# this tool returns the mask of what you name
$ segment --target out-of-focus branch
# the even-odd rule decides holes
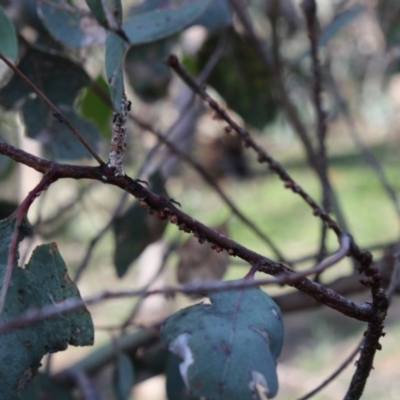
[[[158,327],[155,327],[146,329],[142,328],[134,332],[117,337],[114,341],[107,344],[94,351],[86,357],[71,366],[67,370],[71,369],[82,371],[88,375],[92,375],[114,359],[116,350],[122,352],[133,352],[140,347],[149,344],[156,342],[159,339],[158,334]],[[62,382],[71,382],[71,378],[62,371],[53,377]]]
[[[99,241],[107,232],[111,227],[116,217],[120,211],[126,201],[128,197],[128,193],[124,192],[120,199],[111,216],[104,226],[97,233],[91,240],[89,244],[86,249],[86,252],[81,262],[77,268],[75,272],[73,280],[77,282],[86,268],[90,260],[93,251],[95,247]]]
[[[311,398],[323,389],[341,374],[351,363],[356,356],[360,351],[363,343],[363,340],[362,342],[358,344],[356,348],[353,351],[335,371],[317,387],[307,394],[298,399],[299,400],[306,400]]]
[[[326,138],[327,132],[326,113],[323,108],[322,99],[322,81],[321,66],[318,51],[318,21],[316,13],[317,11],[316,3],[304,1],[301,4],[305,18],[307,27],[307,31],[310,44],[313,85],[312,96],[316,117],[316,134],[318,141],[318,146],[317,155],[319,166],[319,173],[322,189],[322,206],[324,210],[329,212],[331,207],[330,200],[330,190],[331,186],[328,175],[328,165],[326,149]],[[321,228],[321,237],[319,251],[317,257],[317,261],[322,260],[326,254],[326,247],[327,229],[324,223]]]
[[[56,379],[60,381],[72,381],[79,390],[80,391],[82,400],[99,400],[100,398],[89,378],[86,373],[86,372],[81,369],[73,368],[67,368],[60,373],[56,375]]]
[[[280,284],[284,281],[283,276],[276,279],[270,278],[254,280],[255,279],[245,279],[233,281],[223,281],[201,282],[192,283],[179,286],[171,286],[158,289],[148,290],[144,290],[140,289],[136,290],[106,291],[96,295],[88,297],[82,300],[78,299],[68,299],[53,305],[47,305],[38,309],[32,308],[18,316],[0,323],[0,334],[15,329],[30,325],[40,321],[58,316],[77,309],[85,305],[97,304],[105,300],[135,297],[145,297],[158,294],[162,294],[166,296],[172,296],[177,293],[192,294],[206,294],[211,292],[244,289],[263,285]],[[321,302],[329,301],[336,305],[341,302],[336,309],[346,315],[362,321],[367,321],[373,317],[371,308],[368,302],[360,305],[341,297],[332,291],[317,283],[312,283],[319,288],[318,296]],[[304,277],[302,283],[304,283]]]
[[[310,165],[315,171],[318,177],[322,180],[321,174],[319,168],[318,158],[313,147],[306,128],[300,118],[296,107],[291,99],[284,82],[279,60],[274,60],[265,41],[258,37],[249,14],[243,1],[241,0],[229,0],[231,6],[236,13],[257,54],[263,62],[266,69],[266,73],[273,75],[274,79],[271,80],[274,86],[274,93],[276,97],[280,102],[283,109],[294,131],[300,138],[305,148],[307,159]],[[339,201],[331,187],[329,187],[329,194],[332,205],[340,225],[348,233],[346,221],[340,207]],[[275,48],[275,57],[280,56]]]
[[[350,114],[348,105],[341,93],[338,85],[331,71],[329,71],[329,77],[333,94],[336,100],[338,106],[343,116],[351,137],[368,165],[374,170],[384,190],[387,194],[392,203],[399,220],[400,220],[400,203],[396,191],[390,183],[380,163],[373,153],[368,148],[364,143]]]

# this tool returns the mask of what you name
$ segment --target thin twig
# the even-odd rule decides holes
[[[282,279],[267,278],[258,280],[250,279],[244,279],[232,281],[223,281],[199,282],[182,285],[172,286],[156,289],[148,290],[136,289],[138,290],[105,291],[99,294],[82,299],[73,298],[65,300],[56,304],[52,304],[39,308],[32,308],[21,314],[4,322],[0,323],[0,334],[15,329],[30,325],[43,320],[56,317],[68,312],[75,310],[85,305],[97,304],[105,300],[135,297],[147,297],[152,295],[161,294],[170,297],[178,293],[190,294],[207,293],[222,291],[228,291],[281,283]],[[359,307],[361,312],[358,319],[364,320],[369,318],[370,310],[367,303],[359,306],[352,302],[353,307]]]
[[[274,92],[280,100],[282,106],[286,113],[289,122],[302,141],[305,148],[309,163],[313,166],[316,171],[318,170],[318,164],[316,158],[315,152],[313,148],[307,131],[299,117],[298,113],[291,100],[288,94],[281,75],[273,66],[281,64],[278,61],[273,59],[273,57],[266,43],[261,40],[257,35],[246,7],[247,7],[242,0],[229,0],[230,5],[236,13],[248,36],[255,50],[266,67],[266,74],[275,76],[271,81],[275,87],[275,91]]]
[[[282,282],[283,284],[287,284],[295,281],[307,276],[314,274],[318,274],[325,270],[329,267],[337,263],[341,260],[348,255],[350,248],[351,243],[351,239],[349,235],[344,235],[340,240],[340,246],[338,250],[330,257],[310,268],[296,273],[288,277],[286,274]],[[277,275],[277,280],[279,277]]]
[[[79,280],[82,274],[88,265],[92,254],[95,247],[99,241],[111,227],[121,209],[125,203],[128,197],[128,193],[124,192],[120,199],[111,216],[105,225],[97,233],[91,240],[89,244],[86,249],[86,252],[80,264],[76,269],[73,279],[75,283]]]
[[[322,208],[318,204],[313,198],[298,185],[280,163],[276,160],[253,140],[248,131],[242,127],[233,120],[225,109],[224,109],[207,93],[206,88],[199,86],[179,62],[178,58],[174,55],[170,55],[167,62],[188,86],[192,88],[216,113],[219,118],[228,123],[227,131],[234,130],[244,143],[245,146],[251,148],[256,152],[258,161],[268,163],[269,169],[277,174],[284,183],[286,188],[290,189],[295,193],[302,197],[305,201],[312,209],[314,215],[319,217],[329,228],[333,230],[339,239],[345,234],[336,221]],[[372,254],[368,251],[361,251],[353,238],[350,250],[350,255],[354,257],[359,263],[359,271],[368,274],[370,273],[369,268],[372,262]]]
[[[39,96],[42,100],[57,116],[70,130],[74,135],[82,144],[94,158],[98,161],[100,165],[104,165],[105,163],[80,133],[68,120],[63,114],[37,86],[33,83],[15,66],[0,52],[0,59],[14,72]]]
[[[173,252],[176,248],[176,244],[170,244],[164,253],[161,263],[158,268],[156,272],[151,276],[149,280],[142,288],[142,290],[147,291],[154,283],[160,275],[164,270],[167,264],[168,259]],[[129,315],[125,320],[120,327],[120,329],[124,330],[128,328],[132,323],[140,308],[145,297],[141,297],[137,302],[129,314]]]
[[[5,303],[7,292],[10,284],[15,261],[18,250],[18,239],[20,234],[20,230],[24,219],[26,216],[29,209],[33,202],[42,192],[48,188],[50,184],[57,180],[56,174],[55,174],[50,170],[46,172],[39,184],[31,191],[17,209],[12,215],[15,219],[15,225],[13,234],[9,245],[8,258],[6,270],[1,286],[0,305],[0,315],[2,314]]]
[[[331,207],[330,200],[330,190],[331,186],[328,175],[328,164],[326,150],[326,138],[327,132],[326,113],[323,108],[322,99],[322,77],[321,68],[318,51],[318,30],[317,5],[314,0],[303,0],[301,4],[306,21],[308,35],[311,51],[311,59],[313,82],[312,96],[316,117],[316,134],[318,141],[318,149],[317,154],[319,166],[319,176],[322,188],[322,207],[329,212]],[[322,224],[320,245],[317,257],[317,263],[326,256],[326,247],[327,229],[325,224]],[[320,275],[317,275],[317,280]]]
[[[399,281],[400,271],[400,252],[396,252],[394,255],[395,261],[392,272],[389,285],[386,291],[386,295],[388,299],[389,303],[391,303],[393,296],[397,289]]]
[[[227,131],[234,130],[244,143],[245,146],[253,149],[257,154],[257,158],[260,163],[265,162],[269,164],[269,169],[276,173],[285,184],[285,187],[290,189],[295,193],[299,194],[313,210],[315,216],[319,216],[336,234],[339,238],[344,234],[339,226],[322,207],[319,206],[316,201],[309,196],[294,180],[279,162],[278,162],[260,146],[254,141],[248,131],[235,122],[229,115],[227,111],[220,106],[207,92],[205,88],[198,85],[195,81],[183,67],[175,55],[172,55],[168,58],[167,63],[195,93],[196,93],[215,111],[219,118],[228,124]]]
[[[200,72],[197,80],[199,84],[204,84],[219,61],[224,54],[227,40],[227,37],[225,31],[220,37],[217,45],[211,56],[204,67]],[[177,129],[189,108],[193,105],[195,98],[195,94],[190,91],[191,95],[183,106],[179,115],[176,120],[162,135],[166,139]],[[154,156],[160,149],[161,145],[166,145],[171,150],[170,146],[166,143],[159,140],[155,146],[149,151],[138,173],[139,178],[141,176],[145,168],[150,162]],[[151,126],[150,129],[144,128],[154,134],[154,130]],[[139,126],[143,127],[141,124],[136,122],[136,117],[130,118],[135,121]],[[104,97],[102,97],[103,101]]]
[[[268,245],[278,260],[285,263],[290,266],[291,262],[287,260],[270,237],[260,230],[255,224],[240,211],[233,201],[229,198],[211,175],[195,160],[188,154],[182,150],[169,140],[168,137],[180,121],[180,118],[163,134],[158,131],[150,124],[144,121],[136,115],[130,114],[129,119],[142,129],[147,131],[156,136],[159,142],[152,150],[151,153],[162,144],[166,146],[175,154],[188,164],[203,178],[206,183],[210,185],[223,200],[234,214],[260,238]],[[93,87],[100,98],[106,105],[111,105],[111,102],[103,90],[97,84],[93,83]],[[207,65],[198,78],[200,82],[207,77],[211,65]],[[142,167],[137,175],[140,177],[143,169]],[[212,65],[218,60],[216,58],[212,60]],[[145,161],[143,165],[149,161],[149,156]],[[192,100],[189,104],[188,105],[192,104]]]
[[[341,374],[351,363],[356,355],[360,352],[362,346],[363,340],[344,361],[333,373],[318,386],[310,392],[298,399],[299,400],[306,400],[312,398],[312,397],[323,389]]]
[[[400,221],[400,205],[396,190],[392,186],[389,181],[380,162],[375,156],[371,150],[370,151],[363,141],[354,121],[351,116],[348,105],[341,93],[338,85],[331,71],[328,70],[333,94],[334,95],[338,106],[343,116],[350,135],[366,162],[376,174],[384,190],[387,194],[394,208],[398,218]]]
[[[204,180],[207,184],[215,190],[215,191],[230,209],[233,214],[247,226],[260,238],[268,245],[278,260],[289,265],[291,264],[286,259],[270,237],[265,234],[258,228],[256,224],[243,214],[240,210],[230,198],[223,190],[207,170],[192,157],[188,154],[177,147],[163,135],[156,130],[149,124],[141,120],[139,117],[133,115],[129,117],[139,126],[150,132],[158,138],[159,142],[165,144],[169,149],[193,168]]]

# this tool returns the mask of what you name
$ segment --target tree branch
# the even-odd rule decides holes
[[[199,222],[176,207],[168,200],[150,191],[138,182],[126,176],[114,176],[114,170],[105,165],[96,167],[70,165],[51,162],[32,155],[3,142],[0,142],[0,153],[31,167],[42,173],[51,170],[56,178],[91,179],[110,184],[121,188],[140,200],[141,206],[149,208],[149,212],[162,220],[169,219],[171,223],[176,224],[180,230],[191,233],[201,242],[207,241],[213,244],[216,250],[226,250],[230,256],[236,256],[246,261],[251,265],[260,264],[260,271],[274,276],[285,274],[289,276],[296,273],[281,263],[269,259],[247,248]],[[346,315],[359,320],[369,321],[371,317],[371,307],[367,304],[357,305],[322,285],[304,278],[289,285],[306,293],[320,302]]]

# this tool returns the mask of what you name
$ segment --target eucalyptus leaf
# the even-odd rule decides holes
[[[40,0],[38,2],[38,13],[47,29],[55,39],[64,44],[73,48],[78,48],[85,47],[96,44],[104,44],[106,37],[106,33],[103,27],[90,15],[77,8],[73,7],[63,0],[52,0],[51,2]]]
[[[240,35],[232,29],[229,30],[228,41],[225,47],[225,52],[223,57],[214,68],[209,77],[208,82],[222,96],[229,106],[236,112],[250,125],[257,128],[262,129],[269,123],[273,121],[277,113],[278,105],[271,91],[272,81],[273,77],[266,72],[264,64],[251,45],[248,38]],[[218,35],[213,35],[205,43],[199,53],[198,57],[200,66],[199,71],[206,64],[214,52],[219,39]]]
[[[21,395],[21,400],[44,400],[43,395],[45,392],[46,400],[73,400],[73,397],[70,391],[66,388],[57,383],[57,382],[48,375],[43,373],[38,373],[38,375],[30,382]]]
[[[182,4],[169,8],[164,7],[157,8],[150,11],[135,14],[126,21],[122,27],[132,44],[141,44],[155,41],[166,37],[178,32],[187,27],[201,15],[207,8],[212,0],[192,0],[182,2]]]
[[[84,93],[79,104],[79,111],[82,116],[94,122],[99,130],[108,141],[111,136],[112,107],[104,101],[104,98],[100,97],[99,90],[106,94],[108,91],[108,85],[102,75],[99,75],[92,85],[87,88]]]
[[[230,7],[227,0],[212,0],[211,3],[202,15],[197,19],[193,23],[193,25],[201,25],[205,27],[210,30],[215,30],[225,28],[231,25],[232,21],[232,15]]]
[[[7,200],[0,199],[0,220],[8,217],[17,209],[18,205],[17,203],[11,202]]]
[[[123,63],[126,45],[123,39],[117,33],[110,33],[106,41],[105,67],[109,88],[110,94],[115,112],[120,113],[122,112],[121,105],[122,98],[124,91],[123,68]]]
[[[119,28],[122,22],[123,13],[121,1],[119,0],[86,0],[86,2],[94,16],[97,20],[102,26],[115,29]]]
[[[94,125],[79,116],[74,109],[74,103],[79,91],[90,83],[90,78],[82,68],[67,58],[43,52],[39,50],[29,50],[21,61],[18,67],[60,110],[80,132],[94,149],[99,149],[100,136]],[[87,150],[60,120],[32,91],[18,76],[14,76],[11,80],[0,92],[0,102],[7,109],[21,107],[27,135],[41,142],[53,157],[67,159],[76,159],[91,156]]]
[[[130,358],[126,355],[122,353],[118,355],[117,360],[116,366],[114,372],[114,389],[116,396],[116,400],[129,400],[131,390],[135,382],[135,374],[133,365]]]
[[[13,24],[7,16],[4,11],[0,5],[0,53],[6,57],[14,62],[16,60],[18,53],[18,44],[15,29]]]
[[[157,218],[149,214],[147,209],[140,207],[139,202],[135,201],[124,214],[115,219],[113,227],[115,238],[114,264],[116,268],[117,276],[122,277],[127,272],[130,265],[142,252],[148,245],[160,239],[167,225],[165,221],[161,221]],[[153,191],[163,196],[168,197],[165,189],[163,180],[157,172],[150,179],[150,183]]]
[[[10,158],[3,155],[0,155],[0,180],[3,179],[8,176],[15,166],[15,164]],[[0,143],[2,140],[0,136],[0,138]]]
[[[166,95],[169,83],[172,75],[170,68],[167,67],[164,61],[167,56],[171,53],[172,49],[176,42],[176,37],[174,36],[149,43],[133,46],[127,52],[124,65],[125,69],[125,75],[130,85],[137,95],[143,100],[149,102],[158,100]]]
[[[168,358],[166,372],[166,388],[167,396],[168,400],[199,400],[199,398],[194,396],[190,395],[186,387],[179,370],[179,366],[181,362],[181,359],[172,353],[170,353]]]
[[[180,310],[167,319],[162,327],[161,338],[171,351],[182,359],[179,369],[186,386],[192,395],[205,397],[209,400],[229,400],[233,399],[250,400],[263,396],[269,398],[276,395],[278,388],[278,382],[276,370],[276,361],[282,349],[284,331],[280,310],[273,300],[258,287],[239,290],[209,293],[211,304],[199,304]]]
[[[74,311],[24,327],[4,333],[0,335],[0,377],[1,397],[7,399],[17,399],[19,394],[26,386],[37,372],[42,358],[45,354],[65,350],[70,343],[77,346],[92,345],[94,338],[93,324],[89,313],[84,306]],[[21,314],[31,308],[41,308],[48,305],[52,305],[67,299],[80,299],[79,291],[68,275],[67,269],[55,243],[37,246],[24,270],[18,266],[18,251],[14,258],[14,266],[3,312],[0,318],[0,322],[6,321]],[[16,225],[15,217],[0,221],[0,276],[4,276],[7,266],[8,253]],[[25,220],[19,229],[18,243],[30,232],[30,224]]]

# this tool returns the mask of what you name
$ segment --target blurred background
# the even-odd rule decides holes
[[[344,230],[352,234],[361,248],[371,250],[388,286],[399,247],[400,135],[400,3],[382,0],[317,1],[318,23],[316,27],[322,89],[320,103],[326,122],[326,133],[318,128],[314,101],[316,72],[312,70],[309,39],[304,15],[297,0],[248,0],[247,10],[255,32],[271,57],[269,63],[261,58],[239,17],[232,15],[227,1],[214,1],[207,18],[199,18],[168,37],[129,47],[124,60],[125,87],[132,106],[124,164],[127,175],[148,181],[152,190],[179,202],[184,212],[245,246],[275,260],[282,260],[297,270],[310,267],[339,248],[336,236],[325,229],[300,197],[285,189],[281,181],[219,121],[163,62],[168,54],[175,53],[186,67],[251,135],[279,162],[310,195],[328,209]],[[36,244],[55,241],[83,297],[107,291],[140,288],[148,289],[203,280],[243,278],[250,266],[240,260],[212,250],[171,225],[153,218],[133,200],[113,187],[89,181],[59,180],[37,200],[28,214],[35,233],[20,249],[22,266]],[[72,348],[45,358],[42,369],[71,387],[71,379],[61,375],[70,366],[82,370],[101,400],[115,398],[115,351],[120,345],[135,369],[130,398],[138,400],[164,400],[166,361],[158,339],[159,324],[174,311],[200,300],[178,294],[171,299],[163,296],[110,300],[89,307],[97,331],[94,348]],[[323,306],[315,307],[289,287],[265,287],[283,311],[285,328],[284,348],[278,364],[280,387],[277,399],[297,399],[314,389],[343,363],[359,344],[366,326]],[[21,58],[38,50],[69,58],[91,78],[72,97],[76,116],[93,126],[92,142],[106,159],[111,132],[112,115],[104,69],[104,31],[92,31],[90,47],[74,46],[57,38],[40,4],[57,7],[51,2],[17,1],[1,0],[0,4],[17,28]],[[0,109],[1,139],[48,159],[90,164],[73,146],[54,137],[54,126],[27,131],[28,117],[10,97],[17,90],[9,73],[3,69]],[[395,295],[388,315],[382,351],[378,351],[363,399],[397,399],[400,388],[397,365],[400,355],[399,298]],[[40,179],[41,175],[0,155],[0,218],[9,215]],[[345,259],[313,279],[333,287],[355,302],[369,301],[369,294],[360,283],[352,259]],[[332,400],[344,397],[354,370],[355,357],[344,372],[314,398]],[[179,1],[123,1],[125,16],[176,6]],[[82,1],[67,2],[79,16],[87,5]],[[171,145],[161,144],[157,135],[164,136]],[[64,78],[49,73],[49,81]],[[329,194],[324,186],[327,180],[332,190]],[[76,398],[86,398],[76,389]]]

